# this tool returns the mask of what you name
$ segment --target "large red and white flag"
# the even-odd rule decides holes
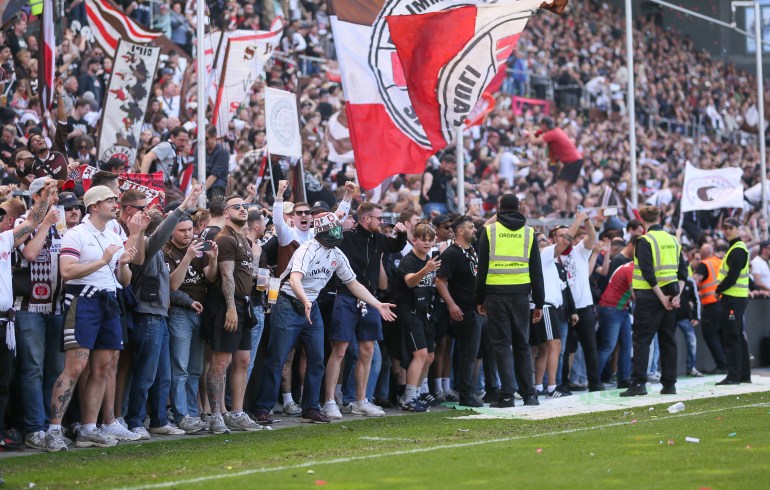
[[[428,157],[451,142],[454,127],[462,124],[492,78],[512,50],[530,14],[541,6],[552,9],[554,3],[566,4],[566,0],[503,0],[493,3],[500,8],[492,12],[492,0],[445,0],[441,2],[405,0],[331,0],[333,11],[331,21],[347,103],[346,108],[359,181],[362,187],[372,189],[389,176],[401,173],[423,173]]]
[[[128,16],[110,0],[85,0],[86,14],[96,40],[102,47],[108,57],[114,57],[120,39],[137,44],[145,44],[162,35],[162,31],[148,29],[142,26]]]
[[[56,66],[56,49],[54,25],[54,12],[55,8],[53,0],[44,0],[41,26],[39,36],[40,57],[38,91],[40,95],[40,102],[45,110],[50,110],[53,102],[54,81]]]

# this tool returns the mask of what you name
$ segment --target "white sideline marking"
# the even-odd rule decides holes
[[[419,442],[415,439],[403,438],[393,438],[373,436],[363,436],[358,438],[362,440],[377,441],[385,441],[408,442]]]
[[[536,434],[526,435],[442,445],[429,447],[395,451],[384,453],[356,456],[319,461],[311,461],[289,465],[273,467],[251,469],[238,472],[204,476],[195,478],[130,487],[125,487],[121,490],[134,490],[176,487],[181,485],[192,484],[221,479],[245,476],[260,473],[265,473],[304,468],[315,466],[328,465],[395,456],[429,452],[438,450],[462,448],[527,439],[597,430],[619,426],[628,425],[630,421],[622,421],[613,423],[581,428],[569,429]],[[670,417],[684,417],[700,415],[738,409],[766,406],[770,406],[770,402],[758,403],[693,412],[676,414]],[[669,417],[656,418],[658,419],[643,420],[638,423],[649,423],[668,419]]]

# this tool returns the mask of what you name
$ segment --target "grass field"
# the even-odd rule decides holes
[[[535,421],[457,419],[469,413],[447,410],[418,415],[365,420],[351,419],[327,426],[308,426],[216,437],[188,437],[182,440],[131,445],[123,444],[111,449],[74,451],[70,453],[40,454],[0,460],[7,488],[28,488],[31,482],[38,488],[269,488],[304,489],[322,487],[330,489],[521,488],[586,488],[747,489],[770,488],[770,392],[688,401],[685,413],[669,414],[665,409],[669,404]],[[699,438],[699,443],[685,442],[685,437]]]

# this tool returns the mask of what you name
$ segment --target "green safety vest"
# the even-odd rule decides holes
[[[681,247],[674,236],[662,230],[652,230],[638,238],[643,239],[651,244],[655,277],[659,286],[663,286],[677,281],[677,273],[679,266],[679,260]],[[634,268],[632,278],[632,289],[649,290],[653,287],[643,278],[635,253],[634,258]]]
[[[522,285],[531,283],[529,271],[529,262],[532,239],[535,235],[534,231],[529,225],[515,231],[507,228],[498,222],[489,225],[486,230],[490,248],[488,273],[486,279],[486,285]]]
[[[741,249],[746,251],[747,256],[745,264],[744,264],[736,282],[732,287],[722,292],[723,295],[735,297],[749,297],[749,255],[747,247],[741,239],[732,245],[728,250],[722,261],[718,274],[717,280],[720,284],[727,275],[728,269],[728,258],[732,251],[736,249]]]

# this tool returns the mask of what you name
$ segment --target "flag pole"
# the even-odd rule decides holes
[[[463,141],[463,126],[462,124],[456,128],[456,146],[457,180],[458,213],[465,214],[465,182],[464,154],[463,150],[464,146]]]
[[[766,157],[765,122],[764,105],[763,71],[762,60],[763,45],[760,42],[762,34],[762,18],[759,0],[754,0],[754,18],[755,50],[757,70],[757,104],[759,120],[758,121],[758,134],[760,157],[761,187],[761,215],[767,221],[768,213],[767,209],[768,203]]]
[[[626,51],[627,49],[626,58],[628,75],[627,82],[627,105],[629,128],[630,164],[631,192],[631,200],[634,207],[638,209],[638,188],[637,173],[636,140],[635,103],[634,86],[634,73],[632,19],[632,4],[631,0],[625,0]]]
[[[206,151],[205,144],[206,128],[205,113],[208,102],[206,98],[205,85],[205,67],[204,22],[205,4],[204,0],[197,0],[196,34],[197,38],[197,136],[198,183],[205,187],[206,179]],[[206,192],[202,192],[199,199],[199,205],[206,208]]]

